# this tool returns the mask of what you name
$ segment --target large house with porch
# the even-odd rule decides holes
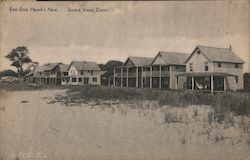
[[[197,46],[186,60],[186,73],[180,74],[175,76],[178,78],[183,77],[181,76],[187,77],[187,83],[186,85],[187,89],[198,90],[205,90],[213,92],[215,91],[236,90],[243,89],[243,67],[244,61],[237,56],[232,50],[231,48],[220,48],[204,46]]]
[[[39,85],[100,85],[101,83],[101,69],[100,69],[98,64],[94,62],[78,61],[72,61],[70,65],[61,63],[49,63],[42,65],[36,65],[34,68],[33,72],[27,75],[28,79],[27,77],[29,83],[33,83]]]
[[[188,56],[189,55],[185,53],[169,52],[159,52],[152,62],[151,65],[151,72],[150,79],[151,85],[149,85],[153,88],[173,89],[182,89],[184,84],[186,80],[184,77],[176,78],[176,75],[181,73],[185,73],[186,69],[185,60],[186,60]]]
[[[80,61],[72,61],[69,67],[68,72],[68,77],[69,75],[68,81],[69,79],[68,84],[71,85],[100,85],[101,83],[101,70],[99,66],[96,62]]]
[[[175,75],[181,73],[185,73],[185,61],[189,54],[170,52],[159,52],[155,58],[141,57],[128,57],[124,64],[120,67],[116,67],[114,70],[114,77],[115,86],[126,87],[150,88],[174,89],[178,89],[182,88],[186,78],[179,78],[177,81]]]
[[[56,73],[57,83],[55,84],[60,85],[67,85],[69,81],[68,68],[69,70],[69,64],[58,63],[52,70],[53,73]]]
[[[146,84],[145,85],[144,70],[144,66],[146,66],[150,65],[153,59],[154,58],[142,57],[128,57],[127,59],[122,66],[114,68],[114,76],[113,78],[114,86],[127,87],[136,87],[143,88]]]
[[[68,74],[68,67],[70,66],[62,63],[47,63],[43,65],[38,65],[34,66],[34,70],[28,75],[29,79],[28,77],[30,83],[34,83],[38,85],[60,85],[64,84],[64,79],[67,78]]]

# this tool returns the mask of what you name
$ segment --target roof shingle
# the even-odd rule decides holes
[[[197,46],[204,55],[212,61],[223,62],[241,63],[244,63],[244,61],[235,54],[231,49],[225,48],[220,48],[205,46],[199,46],[201,45]]]
[[[74,65],[75,66],[77,70],[95,70],[99,71],[101,70],[99,66],[96,62],[82,61],[72,61],[71,65]]]
[[[135,66],[141,66],[150,65],[153,60],[153,58],[145,57],[128,57],[128,58],[124,64],[125,65],[128,60],[129,58]]]
[[[70,65],[66,64],[59,63],[58,65],[60,69],[61,72],[67,72]]]
[[[153,64],[157,57],[158,59],[158,57],[162,58],[162,62],[160,64],[178,65],[185,65],[185,61],[188,57],[190,55],[185,53],[171,52],[161,52],[163,51],[159,52],[155,59],[152,63]]]

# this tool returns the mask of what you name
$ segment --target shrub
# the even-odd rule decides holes
[[[177,107],[185,107],[189,105],[209,105],[213,107],[215,111],[214,112],[214,120],[219,121],[217,122],[222,122],[228,114],[228,113],[233,112],[237,115],[245,115],[250,116],[250,93],[246,92],[235,92],[223,93],[211,94],[198,92],[182,91],[161,90],[157,89],[141,88],[122,88],[118,87],[114,88],[113,87],[95,86],[71,86],[69,91],[67,93],[71,98],[89,100],[113,100],[118,101],[116,100],[123,101],[141,101],[146,100],[153,101],[157,101],[159,106],[167,105]]]
[[[165,115],[164,122],[167,123],[179,123],[183,122],[182,117],[183,116],[177,116],[177,115],[170,112],[169,112],[165,113]]]

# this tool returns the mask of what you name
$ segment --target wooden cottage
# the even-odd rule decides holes
[[[61,63],[58,63],[52,70],[53,73],[56,73],[56,80],[57,78],[56,84],[59,85],[67,85],[69,81],[69,77],[68,70],[70,65]]]
[[[69,76],[69,80],[68,84],[73,85],[100,85],[101,83],[101,70],[100,68],[96,62],[78,61],[72,61],[69,67],[68,72]]]
[[[127,87],[137,87],[141,88],[144,86],[143,69],[144,66],[150,65],[153,59],[154,58],[142,57],[128,57],[127,59],[122,66],[114,68],[114,76],[113,78],[114,86]]]
[[[230,48],[220,48],[204,46],[197,46],[190,55],[185,62],[186,64],[186,73],[177,75],[177,78],[182,76],[186,76],[187,78],[186,88],[194,90],[207,90],[212,92],[215,91],[236,90],[243,89],[243,65],[244,61],[237,56]]]
[[[64,64],[60,63],[49,63],[39,66],[35,66],[31,76],[30,75],[29,81],[30,83],[34,83],[38,85],[59,85],[64,84],[63,82],[66,77],[68,73],[67,69],[68,70],[69,65]]]
[[[141,57],[129,57],[121,67],[116,67],[114,70],[114,78],[115,86],[128,87],[151,88],[175,89],[182,88],[185,80],[185,78],[181,78],[176,81],[175,75],[181,73],[185,73],[185,61],[189,55],[187,54],[171,52],[159,52],[155,58]]]
[[[159,52],[152,62],[150,68],[151,74],[150,79],[151,85],[149,85],[153,88],[173,89],[182,89],[185,81],[185,78],[181,77],[176,79],[176,75],[181,73],[185,73],[186,69],[185,61],[189,55],[184,53],[170,52]]]

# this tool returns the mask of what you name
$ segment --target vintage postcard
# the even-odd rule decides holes
[[[0,160],[188,160],[250,160],[250,68],[249,27],[250,23],[249,6],[249,0],[187,1],[53,1],[15,1],[1,0],[0,6]]]

